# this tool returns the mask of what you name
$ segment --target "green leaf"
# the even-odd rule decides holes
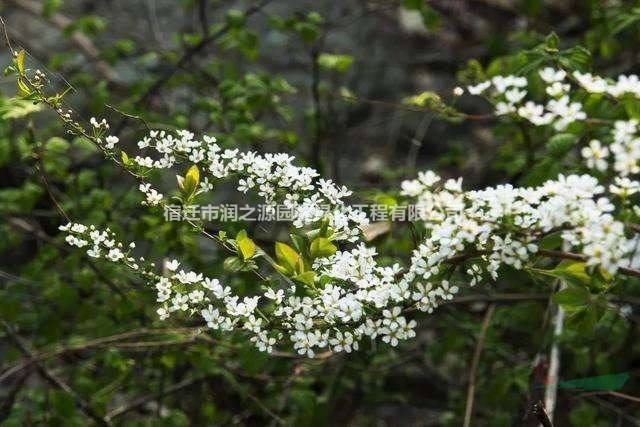
[[[545,45],[547,49],[554,50],[558,50],[559,46],[559,38],[555,32],[551,32],[545,39]]]
[[[229,26],[233,28],[240,28],[244,26],[246,21],[245,15],[241,10],[232,9],[227,12],[226,17],[226,21]]]
[[[563,241],[562,237],[562,233],[558,231],[547,235],[539,241],[538,245],[540,249],[549,250],[557,249],[561,246]]]
[[[302,253],[305,249],[306,244],[305,243],[306,239],[302,236],[295,234],[290,234],[290,237],[295,248],[299,253]]]
[[[25,52],[24,50],[20,50],[16,55],[13,62],[20,75],[24,75],[25,71],[25,65],[24,67],[25,57]]]
[[[527,186],[538,186],[550,179],[556,178],[558,174],[562,171],[560,164],[557,159],[551,158],[546,158],[532,167],[522,179],[521,184]]]
[[[200,176],[198,167],[196,165],[192,165],[187,172],[182,183],[182,187],[186,196],[187,202],[191,200],[195,194],[197,190],[198,186],[200,182]]]
[[[551,271],[557,277],[562,279],[566,279],[570,281],[577,281],[582,284],[589,284],[591,280],[591,276],[587,273],[586,268],[585,262],[580,261],[564,260],[556,266],[556,268]]]
[[[253,240],[246,236],[246,232],[245,231],[244,236],[236,237],[236,242],[239,250],[244,260],[250,259],[256,252],[257,246]],[[240,235],[240,233],[237,234]]]
[[[430,91],[426,91],[419,94],[407,97],[403,101],[404,104],[413,106],[435,108],[442,105],[442,100],[440,96],[434,92]]]
[[[566,322],[567,328],[575,331],[586,337],[593,337],[598,320],[602,317],[603,310],[595,304],[590,304],[572,313],[567,317]]]
[[[275,263],[274,262],[273,266],[276,270],[282,274],[286,275],[288,276],[292,274],[290,270],[287,268],[279,264]]]
[[[292,248],[288,245],[282,242],[276,242],[275,246],[275,250],[276,256],[280,266],[284,267],[288,274],[293,275],[296,271],[296,269],[301,258],[298,252],[297,252]]]
[[[231,257],[226,258],[224,262],[223,263],[223,267],[226,271],[233,272],[237,272],[241,270],[244,266],[244,261],[239,258],[240,257],[235,256],[231,256]]]
[[[42,13],[43,17],[48,18],[50,18],[53,14],[57,12],[63,4],[63,0],[46,0],[43,2],[42,9]]]
[[[574,286],[585,288],[591,286],[594,278],[587,272],[585,263],[581,261],[568,260],[564,260],[551,270],[533,269],[531,271],[556,278]]]
[[[640,103],[635,99],[626,99],[621,102],[624,107],[627,114],[629,118],[634,119],[640,119]]]
[[[315,287],[315,281],[314,283],[315,276],[315,272],[311,271],[308,271],[297,275],[293,277],[294,280],[307,285],[311,287]]]
[[[575,287],[571,286],[559,291],[555,294],[554,299],[561,306],[569,311],[573,311],[578,307],[582,307],[589,304],[591,297],[589,291],[582,287]]]
[[[73,399],[67,392],[55,390],[50,393],[51,404],[57,413],[62,417],[68,418],[72,416],[75,411],[75,407]]]
[[[550,138],[546,145],[547,152],[553,157],[558,159],[564,156],[574,147],[578,140],[578,136],[573,134],[567,133],[562,133],[554,135]]]
[[[43,107],[41,104],[36,104],[32,101],[14,98],[8,100],[0,99],[0,118],[7,120],[12,119],[17,119],[25,117],[30,114],[36,112],[41,111]]]
[[[29,98],[32,94],[32,92],[30,88],[27,84],[22,78],[18,78],[17,82],[18,92],[18,97],[24,99]]]
[[[330,218],[327,215],[322,221],[320,228],[318,232],[318,236],[323,237],[329,237],[333,234],[333,230],[329,229]]]
[[[577,70],[583,72],[588,71],[591,67],[591,53],[585,48],[581,46],[575,46],[563,52],[559,55],[558,60],[562,66],[567,68],[570,70]]]
[[[320,67],[330,70],[334,70],[340,72],[344,72],[348,70],[351,66],[353,62],[353,57],[349,55],[340,55],[323,53],[319,55],[318,59],[318,63]]]
[[[70,143],[62,138],[58,137],[52,137],[44,144],[47,150],[58,154],[66,152],[70,148]]]
[[[337,247],[328,239],[323,237],[318,237],[312,241],[310,248],[310,253],[313,258],[323,257],[327,257],[333,255],[337,251]]]
[[[295,29],[298,33],[303,41],[306,43],[311,43],[316,40],[318,36],[318,32],[316,27],[317,26],[313,24],[308,22],[299,22],[295,24]]]

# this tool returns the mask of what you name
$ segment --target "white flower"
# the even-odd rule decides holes
[[[351,354],[352,348],[356,350],[358,349],[358,342],[354,340],[354,335],[350,332],[345,332],[344,335],[341,331],[337,331],[334,338],[329,339],[329,342],[333,348],[333,352],[340,352],[344,351]]]
[[[628,178],[624,177],[615,177],[615,184],[611,184],[609,187],[609,191],[614,194],[626,198],[640,191],[640,183],[637,181],[633,181]]]
[[[519,188],[508,184],[469,191],[463,190],[462,179],[442,179],[430,170],[401,183],[401,193],[411,204],[422,207],[419,217],[425,230],[406,268],[380,263],[375,248],[366,244],[359,233],[368,217],[346,201],[352,192],[328,179],[320,179],[314,169],[295,166],[293,157],[286,154],[264,154],[221,149],[212,136],[199,139],[190,131],[154,131],[141,141],[151,156],[139,158],[139,162],[159,170],[186,161],[197,163],[204,183],[208,178],[239,178],[239,191],[252,191],[272,208],[281,202],[293,211],[293,227],[313,229],[326,217],[338,250],[334,255],[316,258],[309,267],[324,284],[303,292],[294,285],[277,290],[269,287],[256,293],[251,286],[245,295],[197,272],[181,270],[177,259],[166,262],[165,277],[143,260],[122,251],[129,245],[119,242],[113,232],[71,223],[60,227],[67,243],[141,275],[155,291],[161,320],[178,311],[180,317],[201,316],[208,327],[223,331],[237,330],[246,334],[259,350],[271,352],[276,345],[292,346],[300,354],[313,358],[319,350],[354,352],[362,338],[379,339],[395,347],[401,341],[415,337],[416,322],[403,316],[411,306],[428,313],[457,294],[459,275],[449,276],[452,257],[474,255],[465,261],[462,280],[472,286],[487,278],[498,279],[504,266],[522,270],[537,264],[539,237],[558,229],[565,248],[584,257],[587,265],[603,269],[614,275],[621,268],[640,264],[640,259],[631,260],[636,242],[618,218],[623,202],[610,200],[614,196],[625,198],[640,193],[640,184],[633,175],[640,172],[640,141],[635,120],[616,122],[608,135],[596,128],[606,146],[594,139],[580,152],[590,168],[615,172],[606,194],[604,182],[591,175],[561,175],[536,187]],[[496,105],[496,113],[513,113],[537,126],[553,125],[558,130],[587,117],[565,82],[563,72],[552,69],[541,71],[541,78],[547,82],[545,101],[524,101],[528,90],[526,77],[497,76],[473,89],[478,94],[493,86],[490,101]],[[636,90],[637,80],[632,77],[620,78],[614,88],[619,94]],[[147,183],[139,184],[149,204],[161,202],[162,196]],[[592,76],[587,83],[596,86],[605,81]],[[539,129],[544,135],[552,129]],[[207,192],[208,183],[200,189]]]
[[[486,81],[473,86],[468,86],[467,89],[471,95],[478,95],[484,92],[491,85],[491,81]]]
[[[554,97],[561,96],[567,93],[570,89],[570,85],[568,84],[564,84],[560,82],[555,82],[546,88],[546,93],[550,96]]]
[[[563,70],[556,70],[550,67],[547,67],[539,71],[539,76],[547,83],[551,83],[562,82],[566,76],[566,72]]]
[[[609,151],[607,147],[602,147],[600,140],[591,140],[588,147],[584,147],[581,151],[582,156],[587,160],[587,166],[601,171],[606,171],[608,164],[606,159],[609,155]]]
[[[603,79],[599,77],[595,77],[588,73],[583,74],[576,70],[573,74],[575,78],[584,89],[591,93],[604,93],[607,89],[607,83]]]
[[[180,264],[177,260],[174,259],[174,260],[166,262],[165,265],[166,268],[171,271],[176,271]]]
[[[119,142],[119,138],[115,136],[107,136],[105,139],[105,148],[109,149],[113,149],[118,142]]]
[[[267,298],[275,301],[276,304],[280,304],[282,301],[284,297],[284,292],[283,290],[273,291],[275,290],[271,288],[270,287],[264,295]]]
[[[614,97],[618,97],[628,93],[634,94],[636,96],[640,96],[640,80],[637,75],[631,75],[627,76],[623,75],[619,75],[617,82],[613,85],[608,85],[607,92]]]
[[[184,284],[191,284],[199,282],[203,280],[203,276],[202,274],[198,274],[192,271],[188,272],[181,270],[179,273],[174,276],[176,280]]]
[[[517,111],[519,116],[524,118],[532,122],[543,115],[544,111],[544,106],[536,104],[532,101],[528,101],[523,107],[519,107]]]
[[[106,257],[112,261],[116,262],[123,258],[124,258],[124,254],[117,248],[112,248],[108,253]]]
[[[526,96],[527,92],[526,90],[522,90],[515,88],[508,90],[505,93],[505,98],[510,104],[514,104],[518,103]]]
[[[503,102],[498,102],[496,105],[496,109],[495,111],[496,115],[507,115],[513,113],[517,111],[516,107],[512,104]]]

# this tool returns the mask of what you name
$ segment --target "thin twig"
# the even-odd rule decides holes
[[[262,410],[268,415],[276,422],[282,425],[285,425],[286,423],[283,419],[272,411],[265,405],[256,397],[253,395],[249,393],[247,393],[247,397],[255,403]]]
[[[476,374],[486,335],[491,318],[495,309],[495,304],[491,304],[487,309],[482,324],[479,336],[478,337],[472,362],[467,390],[467,396],[464,420],[463,427],[469,427],[473,410]]]
[[[113,419],[142,406],[149,402],[156,400],[160,397],[158,393],[153,394],[145,395],[132,400],[126,404],[109,411],[105,417],[108,421],[112,421]],[[198,377],[196,378],[186,379],[182,381],[165,388],[162,392],[162,396],[165,397],[168,395],[173,394],[179,391],[196,384],[207,377]]]
[[[587,396],[586,398],[603,407],[614,412],[635,426],[640,426],[640,422],[635,418],[627,414],[615,405],[614,405],[607,401],[599,398],[595,396]]]
[[[112,105],[107,103],[105,106],[110,109],[119,114],[125,117],[140,121],[145,127],[148,132],[151,132],[151,128],[146,121],[141,116],[128,113],[125,112]]]
[[[460,304],[467,304],[481,302],[487,302],[491,303],[502,302],[515,302],[539,300],[541,301],[549,299],[549,294],[543,293],[516,293],[512,294],[501,294],[479,295],[465,295],[452,298],[454,299],[442,301],[439,305]]]
[[[583,255],[574,253],[555,250],[550,250],[538,249],[537,255],[543,256],[548,258],[565,259],[580,261],[586,261],[587,257]],[[443,261],[444,263],[457,264],[471,258],[482,256],[491,253],[487,250],[483,250],[477,251],[457,254]],[[619,267],[618,272],[625,275],[636,277],[640,277],[640,270],[626,267]]]
[[[58,212],[67,222],[71,222],[70,218],[65,211],[53,193],[52,188],[46,173],[44,165],[44,149],[43,144],[36,141],[35,134],[32,123],[30,122],[27,127],[30,141],[37,148],[36,161],[36,168],[41,178],[48,195],[54,206]]]
[[[161,335],[179,333],[185,333],[193,335],[199,332],[200,326],[193,328],[163,328],[153,329],[143,328],[129,331],[113,335],[90,340],[84,343],[70,346],[63,346],[49,350],[33,353],[23,361],[19,362],[5,370],[0,376],[0,384],[8,378],[23,369],[33,364],[36,364],[51,358],[61,356],[66,354],[78,352],[96,348],[113,347],[117,346],[120,341],[154,335]],[[147,343],[132,343],[142,345]],[[158,345],[158,340],[153,344]]]
[[[31,375],[32,371],[25,371],[13,384],[6,394],[3,401],[0,405],[0,423],[6,420],[10,415],[11,411],[19,393],[27,379]]]
[[[99,415],[91,406],[88,402],[87,402],[65,382],[58,376],[38,362],[35,363],[36,368],[42,377],[55,387],[59,388],[71,396],[77,405],[85,415],[95,421],[98,425],[105,426],[109,426],[112,424],[106,419]],[[19,336],[12,326],[5,321],[1,321],[6,332],[11,340],[26,357],[33,358],[33,354],[29,348],[26,340]]]
[[[7,25],[2,16],[0,16],[0,23],[2,27],[4,37],[6,46],[8,47],[12,56],[17,53],[13,48],[9,37]]]
[[[640,397],[630,395],[611,390],[605,390],[601,391],[598,391],[583,393],[579,397],[585,397],[597,395],[608,395],[617,397],[638,403],[640,403]]]

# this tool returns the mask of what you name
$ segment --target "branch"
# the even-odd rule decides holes
[[[450,300],[445,300],[439,303],[440,306],[452,304],[470,304],[478,302],[496,303],[501,302],[513,302],[539,300],[548,300],[550,295],[543,293],[515,293],[513,294],[499,294],[481,295],[475,294],[455,297]]]
[[[595,396],[586,396],[587,399],[592,401],[597,404],[611,411],[612,411],[631,423],[631,425],[640,426],[640,424],[637,419],[627,414],[617,406],[612,404],[604,399],[601,399]]]
[[[177,333],[190,333],[192,338],[201,328],[171,328],[153,329],[143,328],[109,336],[94,339],[81,344],[70,346],[63,346],[58,348],[37,353],[30,353],[26,359],[12,366],[4,371],[0,376],[0,384],[11,376],[33,364],[36,364],[48,359],[71,353],[97,348],[112,347],[116,347],[120,341],[152,335],[157,335]],[[177,340],[160,342],[156,341],[152,342],[122,343],[119,345],[128,344],[135,344],[139,346],[153,346],[175,344]],[[184,343],[185,341],[179,342]]]
[[[35,364],[37,370],[44,379],[52,385],[62,390],[68,394],[73,398],[77,405],[86,416],[94,420],[99,426],[110,426],[111,424],[108,420],[99,415],[88,403],[65,382],[55,374],[36,361]],[[5,331],[11,340],[26,357],[33,358],[33,353],[29,350],[27,342],[17,334],[11,325],[4,321],[2,321]]]
[[[467,390],[467,397],[463,427],[469,427],[470,425],[474,402],[475,380],[477,370],[486,335],[491,318],[495,309],[495,304],[491,304],[488,308],[485,314],[476,346],[469,376],[469,382]]]
[[[638,397],[615,391],[609,390],[604,391],[598,391],[583,393],[579,397],[584,397],[600,395],[608,395],[617,397],[637,403],[640,403],[640,397]]]
[[[18,394],[24,384],[28,378],[31,374],[31,371],[26,371],[16,380],[12,386],[8,391],[3,401],[0,405],[0,424],[8,418],[10,414]]]
[[[65,253],[71,253],[70,248],[60,244],[53,238],[40,229],[30,224],[26,221],[20,218],[8,217],[6,220],[8,224],[21,231],[33,234],[36,238],[53,246],[57,249]],[[87,256],[83,258],[87,265],[93,270],[97,277],[113,291],[122,297],[126,296],[123,290],[114,282],[103,273],[96,265],[92,259]]]
[[[82,351],[105,348],[118,348],[132,350],[154,348],[175,345],[194,344],[198,342],[205,342],[210,344],[225,345],[232,349],[234,348],[222,341],[216,340],[207,335],[200,334],[202,327],[152,328],[141,328],[109,336],[92,339],[81,344],[61,346],[48,350],[44,350],[37,353],[32,353],[27,357],[4,370],[0,376],[0,384],[22,370],[32,365],[52,358]],[[160,340],[151,341],[127,342],[127,340],[157,335],[167,335],[170,334],[187,334],[186,340],[177,339],[164,341]],[[299,354],[275,351],[270,355],[287,359],[294,359],[303,358]],[[320,360],[328,358],[333,354],[330,350],[316,355],[315,359]]]
[[[36,168],[41,178],[47,193],[55,208],[58,212],[67,222],[71,222],[71,220],[57,199],[54,194],[49,180],[45,171],[44,162],[44,148],[42,143],[36,141],[35,133],[32,122],[29,122],[27,128],[28,132],[29,142],[37,148],[36,159]]]
[[[140,407],[147,403],[158,399],[167,395],[172,394],[197,383],[205,379],[205,377],[196,377],[198,378],[187,379],[172,385],[166,388],[160,393],[151,394],[139,397],[126,404],[109,411],[105,417],[106,420],[110,422],[115,418]]]
[[[537,252],[541,255],[553,258],[567,259],[581,261],[586,261],[588,258],[583,255],[574,253],[558,251],[550,250],[540,250]],[[619,272],[626,275],[636,277],[640,277],[640,270],[632,268],[624,267],[619,267]]]
[[[538,249],[537,255],[548,257],[548,258],[565,259],[580,261],[586,261],[587,257],[580,254],[555,250],[550,250]],[[453,256],[442,262],[456,264],[460,263],[470,258],[477,257],[491,253],[489,250],[483,250],[481,251],[477,251],[466,253],[461,253]],[[619,267],[619,273],[629,276],[640,277],[640,270],[627,267]]]

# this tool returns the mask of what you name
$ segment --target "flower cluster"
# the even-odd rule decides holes
[[[87,249],[89,256],[103,258],[136,271],[155,289],[159,306],[157,313],[162,320],[175,316],[199,316],[208,328],[221,331],[242,330],[261,351],[273,352],[275,346],[292,346],[298,353],[311,357],[323,349],[348,352],[358,349],[365,338],[381,340],[392,345],[415,336],[416,321],[405,317],[412,307],[428,313],[460,291],[460,275],[452,276],[457,270],[471,287],[486,279],[497,279],[503,265],[524,270],[536,260],[541,239],[555,233],[565,242],[563,246],[586,261],[586,265],[614,274],[639,262],[636,240],[627,235],[624,224],[617,219],[613,196],[625,200],[640,191],[640,183],[631,177],[639,172],[640,143],[636,120],[614,122],[609,134],[601,133],[580,151],[587,167],[602,172],[613,170],[616,174],[607,186],[592,175],[562,175],[539,186],[516,188],[509,184],[464,192],[461,179],[444,179],[429,170],[401,184],[401,196],[420,205],[425,236],[412,253],[408,266],[379,264],[376,251],[364,243],[361,231],[367,224],[366,215],[346,202],[352,191],[321,178],[313,168],[295,166],[293,157],[287,154],[261,154],[221,148],[214,137],[197,138],[190,131],[152,131],[137,144],[146,153],[132,159],[135,168],[168,169],[186,161],[197,166],[204,176],[194,194],[211,192],[215,180],[237,179],[237,191],[257,193],[268,204],[280,203],[294,211],[293,226],[314,228],[326,220],[333,231],[332,241],[353,244],[330,255],[313,258],[313,283],[274,285],[248,295],[236,295],[218,280],[184,268],[176,260],[166,263],[163,276],[156,273],[154,266],[130,255],[134,245],[119,244],[113,233],[77,224],[63,226],[68,244]],[[548,100],[543,105],[527,99],[529,82],[525,77],[500,76],[466,89],[473,95],[488,94],[498,114],[524,118],[533,124],[563,130],[573,122],[588,119],[580,103],[573,98],[572,83],[588,91],[615,97],[637,92],[637,79],[626,77],[613,83],[598,77],[548,68],[538,72]],[[148,205],[163,205],[165,196],[143,181],[139,187]],[[95,121],[93,130],[101,139],[109,125]],[[118,141],[109,136],[100,145],[113,147]]]
[[[228,286],[222,285],[218,279],[206,277],[200,273],[183,269],[176,259],[165,264],[166,275],[160,276],[154,272],[154,264],[146,264],[144,258],[135,258],[129,253],[135,244],[126,246],[118,241],[110,230],[100,231],[93,226],[71,223],[59,228],[67,233],[66,239],[69,244],[82,248],[87,247],[89,255],[122,265],[138,273],[156,292],[159,307],[156,312],[162,321],[173,315],[199,315],[210,329],[224,331],[238,329],[244,331],[260,350],[269,352],[286,337],[299,353],[312,358],[318,349],[329,348],[335,352],[356,350],[363,336],[378,337],[394,346],[401,340],[413,337],[416,322],[407,320],[402,314],[402,304],[411,300],[411,293],[394,282],[394,276],[400,271],[399,266],[384,268],[376,266],[373,257],[376,252],[363,246],[351,252],[337,253],[330,259],[341,266],[335,268],[323,267],[342,278],[307,296],[297,296],[295,285],[283,290],[267,289],[262,294],[249,296],[236,296]],[[358,277],[371,270],[378,274],[367,274],[368,281],[360,279],[356,291],[340,285]],[[376,318],[365,310],[368,303],[380,309],[380,317]]]
[[[613,154],[613,161],[611,166],[617,174],[625,177],[632,174],[638,174],[640,170],[638,163],[640,160],[640,139],[637,134],[638,128],[638,122],[635,120],[624,121],[620,120],[615,122],[609,138],[608,137],[609,146],[603,146],[601,140],[592,140],[589,145],[582,150],[582,155],[585,159],[588,167],[596,169],[602,172],[606,171],[609,167],[609,163],[610,153]]]
[[[571,249],[587,256],[587,265],[599,266],[614,274],[621,266],[629,266],[628,260],[634,250],[634,241],[626,237],[623,224],[612,217],[614,206],[603,194],[604,188],[597,179],[588,175],[571,175],[566,177],[561,175],[557,180],[551,180],[536,188],[515,188],[510,185],[503,185],[478,191],[461,192],[460,181],[449,180],[440,188],[424,185],[421,193],[416,195],[415,183],[403,186],[406,195],[415,197],[422,203],[430,207],[426,210],[424,219],[429,235],[414,253],[409,271],[402,280],[412,281],[416,280],[427,281],[439,276],[447,266],[447,262],[460,254],[467,256],[472,265],[468,272],[473,286],[484,273],[496,280],[500,265],[508,265],[518,269],[522,269],[538,250],[536,240],[553,232],[558,232]],[[429,311],[432,307],[429,301],[422,301],[422,308]],[[637,186],[629,185],[630,191],[636,191]],[[433,291],[433,285],[427,284],[428,290]],[[441,297],[448,293],[441,291]],[[428,182],[438,182],[433,179]]]
[[[392,345],[414,336],[416,323],[402,315],[406,309],[413,307],[430,312],[442,302],[452,298],[460,289],[443,277],[453,260],[461,254],[469,258],[466,271],[472,286],[487,276],[496,279],[501,265],[508,265],[518,269],[524,268],[538,249],[536,239],[557,230],[568,245],[587,256],[587,264],[601,267],[613,273],[629,258],[634,246],[625,236],[623,225],[612,217],[613,205],[602,195],[604,188],[589,175],[560,177],[536,188],[517,188],[507,185],[476,191],[462,192],[461,180],[448,180],[436,188],[441,179],[432,172],[425,172],[415,181],[403,183],[403,193],[428,206],[423,218],[428,235],[413,254],[410,266],[404,271],[399,264],[383,267],[376,260],[376,250],[360,243],[353,249],[315,260],[313,267],[325,284],[298,292],[296,284],[281,289],[269,288],[259,295],[236,295],[217,279],[184,269],[175,260],[165,264],[167,275],[159,276],[150,269],[139,269],[142,259],[137,260],[125,252],[109,230],[103,232],[78,224],[64,226],[69,244],[89,248],[88,253],[139,271],[157,292],[158,314],[162,320],[176,314],[199,315],[209,328],[222,331],[243,330],[260,350],[271,352],[275,345],[289,344],[301,354],[312,357],[323,348],[347,352],[357,349],[363,337],[378,338]],[[638,188],[620,181],[618,185],[633,192]]]
[[[330,180],[320,179],[316,180],[318,174],[313,168],[294,166],[294,156],[282,153],[261,155],[254,152],[241,152],[236,149],[223,149],[218,145],[215,137],[205,136],[200,140],[195,138],[194,134],[185,130],[175,132],[153,131],[137,143],[140,149],[151,149],[161,156],[156,161],[149,156],[143,157],[137,156],[134,160],[138,165],[147,168],[163,169],[170,168],[182,161],[188,161],[198,166],[209,175],[200,184],[198,194],[206,193],[214,187],[208,179],[226,179],[234,177],[238,179],[238,191],[245,193],[254,189],[267,205],[280,203],[295,213],[292,224],[299,229],[324,219],[329,205],[329,224],[335,231],[335,239],[355,241],[368,221],[364,212],[346,205],[344,199],[352,194],[346,187],[337,185]],[[146,194],[148,204],[158,204],[162,199],[162,195],[145,183],[139,187]]]
[[[573,122],[586,119],[586,115],[580,102],[571,101],[569,94],[572,85],[565,82],[567,75],[565,71],[546,68],[539,72],[540,77],[546,86],[545,93],[550,97],[545,104],[539,104],[531,100],[527,100],[529,82],[526,77],[506,76],[496,76],[489,80],[476,85],[467,87],[468,92],[473,95],[480,95],[492,90],[491,100],[495,102],[495,111],[497,115],[516,114],[537,126],[552,125],[558,131],[564,130]]]

